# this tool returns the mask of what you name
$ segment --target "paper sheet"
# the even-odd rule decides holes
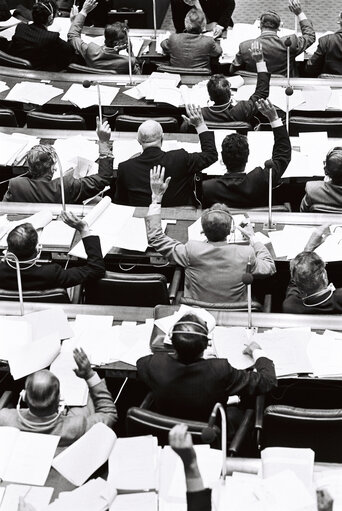
[[[173,326],[187,313],[192,313],[196,315],[207,323],[208,329],[210,333],[213,330],[216,324],[214,316],[204,309],[191,307],[182,304],[177,312],[170,316],[169,316],[155,320],[155,325],[159,328],[166,334],[168,334]]]
[[[24,81],[20,83],[16,83],[9,93],[7,94],[6,101],[17,101],[25,103],[30,103],[42,106],[53,98],[63,93],[64,91],[51,85],[37,82],[26,82]]]
[[[270,89],[269,100],[277,107],[286,112],[287,108],[287,98],[289,98],[289,111],[297,108],[305,102],[305,96],[301,90],[294,90],[292,95],[288,97],[285,93],[285,87],[271,87]]]
[[[341,361],[342,359],[342,339],[332,333],[325,335],[320,335],[312,332],[308,348],[308,353],[313,369],[314,376],[319,377],[336,377],[342,375]]]
[[[109,510],[110,511],[158,511],[158,495],[154,492],[145,492],[143,493],[121,494],[116,496]]]
[[[63,351],[55,358],[50,367],[50,371],[58,377],[60,384],[60,392],[61,398],[67,406],[85,406],[87,403],[89,392],[88,386],[85,380],[77,376],[74,371],[77,366],[75,361],[71,352]]]
[[[68,101],[82,109],[87,108],[93,105],[98,105],[97,85],[92,85],[88,88],[84,88],[82,84],[72,84],[68,90],[61,99],[64,101]],[[117,87],[108,86],[104,85],[100,85],[101,104],[104,106],[110,106],[116,96],[121,89]]]
[[[76,511],[107,511],[115,495],[115,491],[109,488],[107,482],[100,478],[92,479],[82,486],[72,491],[65,492],[61,492],[56,500],[45,511],[65,511],[69,510]]]
[[[37,487],[22,485],[10,484],[6,486],[5,494],[0,506],[0,511],[18,511],[19,497],[25,497],[25,503],[34,507],[35,511],[43,511],[50,502],[54,489],[49,487]]]
[[[0,360],[8,360],[12,352],[20,351],[21,347],[32,340],[32,327],[27,322],[12,318],[4,317],[0,317],[0,328],[1,332],[0,341]]]
[[[57,336],[61,340],[72,337],[73,333],[74,333],[68,321],[66,313],[61,309],[47,309],[27,314],[23,318],[23,320],[29,323],[32,328],[32,336],[33,340],[37,340],[48,335],[52,332],[55,332]]]
[[[315,110],[324,111],[327,109],[331,97],[332,91],[329,85],[325,86],[316,86],[308,88],[304,88],[302,92],[305,99],[304,103],[300,105],[299,110],[308,111],[317,111]]]
[[[269,232],[268,235],[271,240],[276,257],[287,257],[288,259],[292,259],[298,254],[303,251],[311,235],[315,230],[315,228],[296,226],[290,225],[286,225],[282,231]]]
[[[39,242],[45,247],[63,247],[70,248],[75,234],[75,229],[69,226],[61,220],[55,220],[47,225],[43,230],[39,237]]]
[[[226,358],[233,367],[239,369],[245,369],[251,367],[254,363],[253,359],[248,355],[244,355],[243,352],[244,348],[253,340],[248,338],[248,334],[246,328],[242,327],[228,327],[216,326],[213,332],[213,346],[215,354],[219,358]]]
[[[315,453],[312,449],[300,448],[272,447],[261,450],[262,470],[262,475],[263,479],[267,479],[286,470],[292,470],[302,482],[308,488],[312,485]]]

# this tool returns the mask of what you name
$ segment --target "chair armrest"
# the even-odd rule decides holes
[[[254,409],[246,409],[243,419],[238,429],[235,434],[233,439],[228,449],[228,456],[232,457],[237,454],[244,439],[252,427],[254,413]],[[228,414],[229,416],[229,411]]]
[[[262,393],[262,395],[258,395],[256,398],[255,419],[256,438],[257,442],[257,446],[260,451],[261,443],[261,434],[263,426],[264,411],[265,405],[265,397]]]
[[[4,391],[1,397],[0,398],[0,409],[6,408],[8,404],[12,399],[14,394],[13,391]]]
[[[173,303],[176,297],[179,290],[181,280],[182,276],[182,272],[181,268],[177,267],[174,272],[171,283],[170,284],[168,292],[171,304]]]
[[[272,295],[270,294],[266,294],[264,298],[263,308],[263,312],[269,313],[271,312],[272,300]]]
[[[81,303],[82,289],[82,285],[80,284],[71,288],[71,292],[69,296],[70,296],[70,300],[72,304],[79,304]]]
[[[150,409],[154,401],[152,392],[149,392],[145,397],[143,401],[140,406],[140,408],[148,410]]]

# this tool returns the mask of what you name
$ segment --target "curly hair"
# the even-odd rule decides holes
[[[249,147],[247,137],[243,135],[237,133],[233,133],[225,137],[222,143],[222,159],[226,167],[229,172],[239,172],[244,170],[248,159],[249,153]]]

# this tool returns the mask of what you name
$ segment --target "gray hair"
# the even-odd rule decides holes
[[[291,277],[294,281],[299,290],[302,295],[307,296],[319,291],[327,285],[327,276],[324,261],[314,252],[304,251],[300,253],[291,261],[290,266]]]
[[[204,31],[206,27],[206,19],[204,14],[203,11],[196,9],[197,8],[192,8],[187,14],[184,21],[186,31],[190,33],[194,33],[198,34]]]
[[[51,173],[56,162],[57,158],[56,152],[54,148],[50,145],[35,145],[27,154],[27,162],[31,176],[34,178],[39,178]]]
[[[202,229],[208,240],[214,242],[221,241],[225,240],[230,233],[231,229],[232,217],[227,206],[224,204],[219,203],[215,203],[208,209],[203,212],[201,218]]]

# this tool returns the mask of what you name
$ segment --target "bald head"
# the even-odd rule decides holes
[[[145,150],[145,147],[150,147],[154,146],[157,147],[161,147],[163,138],[163,130],[160,124],[153,120],[144,121],[140,126],[138,130],[138,141]]]
[[[36,415],[42,417],[48,416],[57,412],[60,396],[60,386],[58,378],[48,370],[42,370],[28,376],[25,383],[26,395],[26,401],[31,412]]]

